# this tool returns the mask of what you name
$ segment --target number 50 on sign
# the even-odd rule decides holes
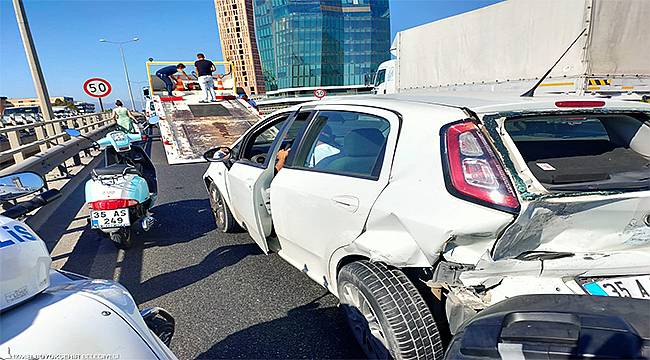
[[[93,97],[100,98],[108,96],[111,92],[112,88],[109,82],[104,79],[98,78],[91,78],[84,82],[83,88],[87,95]]]

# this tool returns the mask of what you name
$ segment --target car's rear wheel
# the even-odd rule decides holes
[[[389,268],[381,263],[358,261],[346,265],[340,270],[338,278],[338,294],[349,324],[355,337],[369,358],[422,359],[443,359],[444,353],[439,334],[433,317],[424,300],[410,281],[401,271]]]
[[[225,233],[233,232],[239,229],[239,227],[222,195],[214,183],[210,183],[209,187],[210,201],[211,208],[215,219],[216,225],[218,230]]]

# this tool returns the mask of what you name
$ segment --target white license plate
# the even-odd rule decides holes
[[[650,275],[643,275],[645,276],[623,277],[609,278],[598,281],[583,284],[583,286],[591,295],[610,296],[650,299]]]
[[[128,209],[117,209],[113,210],[91,211],[91,228],[95,229],[127,227],[130,226],[129,212]]]

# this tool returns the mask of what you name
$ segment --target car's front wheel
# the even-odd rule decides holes
[[[233,232],[239,229],[239,227],[222,195],[214,183],[210,183],[209,188],[210,203],[213,214],[215,218],[216,225],[218,230],[225,233]]]
[[[133,241],[132,232],[130,228],[122,228],[109,234],[112,241],[117,248],[125,250],[131,248],[133,245]]]
[[[338,278],[338,294],[349,324],[355,337],[369,358],[422,359],[443,359],[444,352],[436,324],[431,313],[424,300],[410,281],[401,271],[389,268],[383,264],[369,261],[357,261],[346,265],[340,270]]]

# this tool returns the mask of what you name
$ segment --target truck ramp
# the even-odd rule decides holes
[[[257,112],[243,101],[236,99],[223,100],[215,103],[203,104],[180,97],[166,98],[155,97],[156,110],[160,118],[160,131],[167,159],[169,164],[181,164],[205,161],[202,156],[205,151],[218,145],[230,146],[260,118]]]

